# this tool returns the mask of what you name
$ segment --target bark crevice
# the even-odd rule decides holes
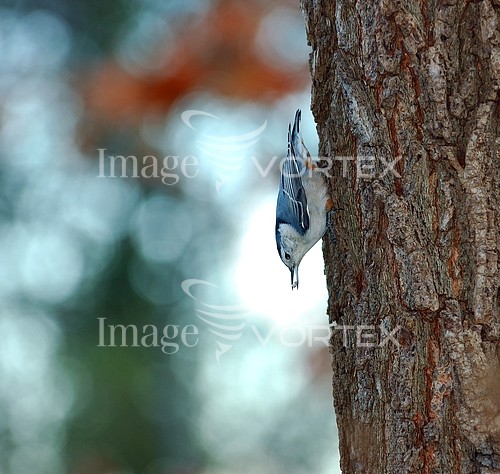
[[[344,347],[337,334],[332,335],[333,394],[340,439],[341,465],[344,472],[487,473],[500,472],[499,264],[500,192],[499,160],[500,138],[500,65],[499,0],[426,2],[414,0],[381,0],[377,2],[302,0],[308,41],[311,46],[312,108],[320,141],[319,155],[334,159],[345,155],[351,160],[333,162],[329,184],[335,207],[346,209],[332,218],[337,239],[324,238],[324,254],[329,295],[328,318],[340,325],[381,325],[388,331],[397,327],[398,346],[387,344],[382,347]],[[373,177],[363,176],[367,157],[374,157]],[[389,171],[386,164],[395,162]]]

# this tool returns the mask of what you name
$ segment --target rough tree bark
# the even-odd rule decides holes
[[[345,210],[334,215],[336,244],[330,231],[323,243],[328,288],[330,322],[358,329],[332,332],[333,395],[338,427],[342,471],[346,473],[500,473],[500,400],[498,284],[499,218],[499,106],[500,68],[499,0],[302,0],[308,40],[311,46],[312,107],[320,140],[320,157],[355,157],[332,163],[330,184],[335,206]],[[378,341],[381,346],[360,348],[356,341],[369,345]],[[393,330],[398,345],[385,336]],[[398,159],[393,169],[385,165]]]

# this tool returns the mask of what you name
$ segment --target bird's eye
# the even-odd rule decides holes
[[[290,260],[291,256],[289,255],[291,254],[285,253],[285,258],[286,260]]]

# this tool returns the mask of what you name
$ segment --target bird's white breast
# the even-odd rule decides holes
[[[325,182],[321,171],[316,168],[312,170],[307,169],[302,178],[303,185],[306,195],[310,219],[310,226],[305,235],[306,239],[313,242],[311,247],[323,236],[326,231],[326,209],[327,191]]]

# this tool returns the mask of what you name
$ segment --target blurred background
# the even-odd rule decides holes
[[[300,266],[300,291],[290,291],[290,274],[278,257],[274,237],[274,211],[279,175],[279,162],[286,153],[287,127],[298,107],[302,109],[304,138],[313,155],[317,153],[315,126],[309,110],[310,82],[303,18],[296,0],[73,0],[1,0],[0,11],[0,472],[6,474],[57,473],[338,473],[337,435],[332,407],[325,288],[321,243],[309,252]]]

